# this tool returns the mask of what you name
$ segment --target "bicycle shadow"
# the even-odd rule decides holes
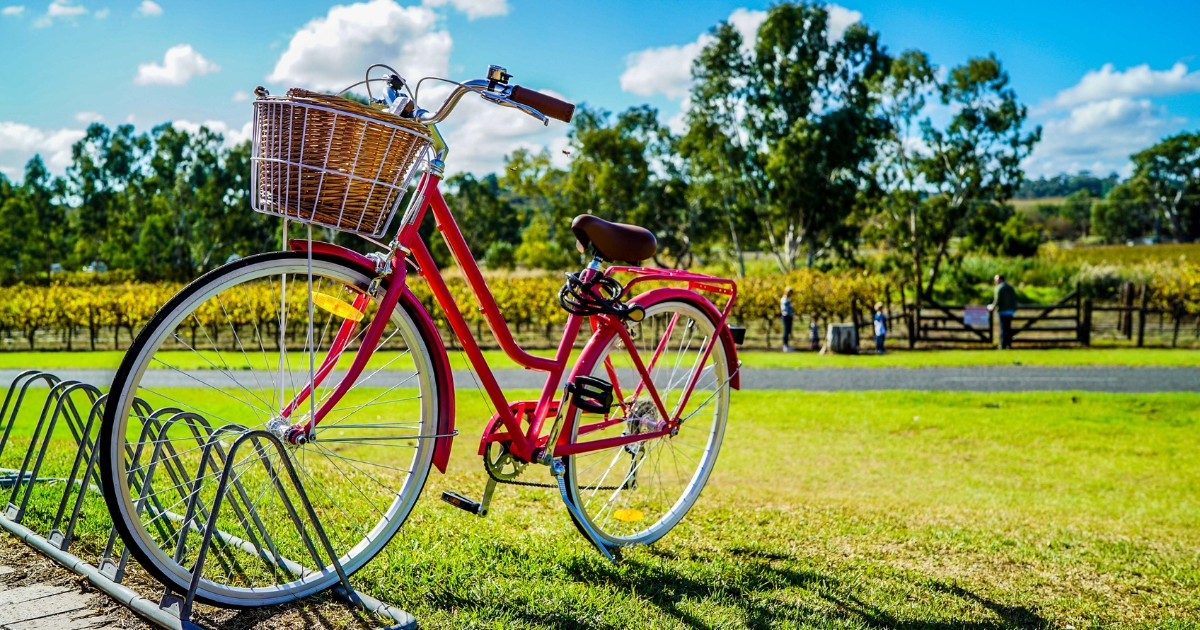
[[[689,627],[710,628],[718,625],[685,608],[686,601],[716,601],[735,607],[740,613],[739,624],[751,628],[772,628],[791,625],[826,624],[832,617],[874,628],[905,630],[1040,630],[1049,626],[1049,622],[1030,608],[1001,604],[961,587],[934,580],[924,581],[922,585],[934,594],[971,601],[990,611],[997,619],[986,621],[949,620],[899,618],[872,604],[858,580],[851,583],[830,574],[785,566],[799,559],[784,552],[736,546],[725,551],[735,557],[738,568],[733,576],[723,575],[720,580],[707,581],[684,575],[672,568],[676,554],[651,549],[650,553],[668,562],[648,562],[635,558],[625,558],[619,566],[578,558],[568,562],[567,574],[577,581],[635,593],[667,615]],[[834,612],[827,606],[812,606],[793,601],[781,601],[769,594],[780,589],[800,589],[834,606]],[[585,620],[576,619],[564,627],[585,627]]]
[[[876,585],[858,578],[844,579],[837,574],[794,568],[805,559],[782,551],[748,547],[723,548],[713,559],[651,547],[644,553],[628,554],[615,565],[585,551],[560,559],[554,573],[596,592],[599,599],[625,592],[651,605],[660,613],[689,628],[743,627],[758,629],[813,626],[844,625],[903,630],[1043,630],[1050,623],[1029,607],[1004,605],[956,585],[929,579],[905,582],[904,589],[925,589],[924,597],[966,600],[987,609],[996,618],[984,621],[960,619],[897,617],[871,601]],[[522,598],[478,598],[443,590],[426,602],[442,609],[472,610],[474,616],[504,618],[517,625],[551,630],[589,628],[625,628],[628,624],[604,619],[594,608],[538,607],[536,611]],[[546,562],[520,547],[501,543],[498,552],[523,565]],[[734,613],[714,620],[698,610],[711,610],[705,603],[713,603]],[[696,563],[724,563],[721,569],[709,573],[714,579],[705,579],[706,571]],[[812,603],[797,602],[798,590]]]

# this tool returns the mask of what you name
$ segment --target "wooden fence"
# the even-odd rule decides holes
[[[1013,319],[1013,341],[1024,346],[1080,345],[1088,346],[1098,339],[1121,345],[1174,347],[1192,337],[1191,344],[1200,341],[1200,315],[1149,305],[1147,286],[1124,283],[1115,303],[1096,303],[1075,290],[1054,304],[1021,304]],[[963,305],[949,305],[926,299],[919,305],[905,304],[901,316],[909,347],[919,344],[963,346],[996,345],[999,335],[998,318],[989,312],[986,324],[970,325],[964,317],[968,308],[980,308]],[[898,321],[893,330],[901,331]]]
[[[986,312],[986,323],[973,321],[968,315],[969,311],[983,308],[979,306],[942,304],[925,298],[919,305],[905,305],[905,315],[909,346],[914,348],[918,342],[940,345],[995,345],[999,334],[997,316],[991,311]],[[1093,304],[1090,299],[1082,299],[1077,289],[1055,304],[1020,304],[1012,320],[1014,342],[1036,345],[1090,344]]]

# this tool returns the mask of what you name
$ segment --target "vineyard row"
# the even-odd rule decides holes
[[[69,349],[76,343],[92,347],[122,348],[151,317],[183,285],[167,283],[153,284],[126,283],[88,286],[38,286],[16,285],[0,290],[0,332],[7,337],[19,336],[30,349],[35,349],[39,335],[57,334]],[[739,282],[738,297],[732,313],[733,322],[770,331],[779,314],[779,300],[786,286],[793,288],[791,299],[797,315],[812,316],[828,321],[848,319],[854,309],[869,309],[874,302],[900,300],[900,293],[884,276],[861,273],[824,273],[804,269],[789,274],[746,278]],[[521,334],[542,333],[549,342],[552,331],[565,322],[567,316],[556,300],[562,280],[555,276],[512,277],[495,275],[487,282],[507,322]],[[1200,265],[1182,265],[1152,276],[1148,285],[1153,304],[1179,312],[1200,313]],[[225,312],[217,308],[202,309],[197,315],[202,325],[221,327],[230,316],[234,323],[273,320],[278,308],[277,297],[263,285],[261,295],[243,291],[223,293],[221,305]],[[451,277],[447,282],[460,310],[471,325],[482,331],[484,324],[476,300],[463,280]],[[414,282],[411,286],[449,340],[448,324],[424,283]],[[303,326],[307,308],[300,304],[305,294],[297,292],[289,297],[297,303],[290,308],[289,328]],[[722,296],[710,296],[721,305]]]

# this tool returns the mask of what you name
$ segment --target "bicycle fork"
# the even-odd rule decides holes
[[[615,562],[614,557],[606,544],[601,541],[579,509],[570,499],[568,495],[565,477],[565,464],[561,458],[553,461],[551,468],[552,473],[556,479],[562,500],[576,522],[592,544],[610,561]]]

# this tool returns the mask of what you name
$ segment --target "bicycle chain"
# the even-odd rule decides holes
[[[490,478],[500,484],[515,485],[513,486],[532,487],[557,488],[555,484],[521,481],[513,479],[502,479],[494,474],[485,460],[482,465]],[[518,475],[523,474],[522,470]]]
[[[485,471],[491,479],[499,484],[504,484],[524,487],[557,488],[556,484],[533,482],[523,481],[519,481],[512,479],[503,479],[496,476],[484,460],[483,465]],[[594,490],[612,490],[623,489],[623,486],[617,486],[599,486]]]
[[[497,476],[493,473],[486,460],[487,454],[482,459],[483,467],[485,471],[491,479],[499,484],[504,484],[525,487],[552,488],[557,488],[556,484],[522,481],[518,481],[514,479],[503,479]],[[720,387],[724,387],[732,378],[740,372],[741,367],[740,362],[738,366],[725,380]],[[623,486],[602,486],[595,489],[598,490],[614,490],[619,489]],[[525,466],[521,468],[517,475],[523,474]]]

